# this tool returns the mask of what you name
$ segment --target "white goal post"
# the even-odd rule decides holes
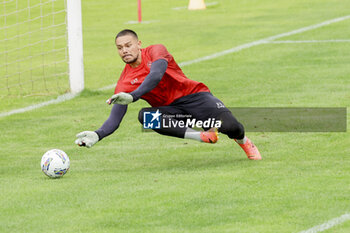
[[[67,0],[67,23],[68,37],[69,59],[69,72],[70,88],[72,93],[77,93],[81,92],[84,88],[84,77],[83,54],[83,50],[82,27],[82,21],[81,4],[81,0]]]
[[[0,96],[20,96],[61,94],[66,92],[77,93],[81,92],[84,88],[83,46],[82,31],[82,23],[81,0],[0,0]]]

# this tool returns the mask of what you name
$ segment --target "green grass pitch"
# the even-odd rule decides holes
[[[342,0],[234,0],[222,0],[202,11],[173,10],[172,8],[188,5],[188,0],[143,0],[143,21],[152,21],[148,24],[124,24],[137,18],[137,1],[101,1],[83,0],[83,14],[84,57],[86,89],[81,95],[71,100],[24,113],[0,118],[0,232],[181,232],[296,233],[350,212],[350,131],[339,133],[247,133],[261,150],[263,161],[249,161],[239,147],[222,134],[217,144],[213,145],[161,136],[155,133],[143,133],[136,117],[139,109],[148,105],[143,100],[131,105],[118,131],[89,149],[74,145],[75,135],[80,131],[97,129],[109,115],[110,107],[103,102],[112,94],[112,90],[100,91],[96,89],[115,83],[124,65],[120,59],[114,44],[115,33],[127,27],[137,31],[144,46],[157,43],[165,44],[178,62],[188,61],[261,39],[350,14],[350,2]],[[350,42],[263,44],[221,57],[182,67],[189,78],[206,83],[213,93],[229,107],[345,107],[350,108]],[[350,40],[350,19],[280,39],[278,41],[339,40]],[[54,148],[62,149],[69,155],[72,169],[61,179],[49,179],[40,171],[40,160],[45,151]],[[0,96],[0,113],[44,101],[57,96],[5,96]],[[350,233],[350,220],[323,232]],[[347,120],[348,129],[350,125],[348,113]]]

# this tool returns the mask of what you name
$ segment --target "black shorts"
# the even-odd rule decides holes
[[[139,113],[139,120],[142,125],[144,121],[143,117],[145,112],[156,112],[158,109],[161,114],[163,119],[168,118],[172,120],[178,120],[194,119],[197,121],[215,122],[220,121],[222,124],[218,127],[210,123],[206,126],[203,125],[202,129],[206,130],[212,127],[217,127],[220,132],[225,134],[234,139],[242,139],[244,136],[244,128],[236,119],[228,108],[217,98],[208,92],[201,92],[182,97],[167,106],[154,107],[150,108],[143,108]],[[183,138],[186,130],[185,127],[176,126],[169,128],[163,128],[153,129],[160,134]]]
[[[175,101],[167,106],[163,106],[156,108],[152,109],[158,109],[162,114],[166,114],[175,115],[174,119],[183,118],[194,118],[198,120],[206,120],[210,118],[216,119],[221,113],[226,112],[230,112],[229,108],[226,108],[222,101],[221,101],[209,92],[201,92],[185,96]]]

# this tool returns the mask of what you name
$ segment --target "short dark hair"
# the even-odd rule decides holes
[[[127,35],[131,35],[135,37],[137,40],[138,38],[137,33],[132,30],[128,29],[125,29],[121,31],[116,35],[115,40],[119,37]]]

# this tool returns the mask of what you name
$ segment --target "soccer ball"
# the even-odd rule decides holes
[[[41,163],[41,168],[44,174],[50,177],[51,178],[57,178],[61,177],[69,170],[70,166],[70,162],[69,158],[65,152],[61,150],[57,149],[53,149],[48,151],[42,156]]]

